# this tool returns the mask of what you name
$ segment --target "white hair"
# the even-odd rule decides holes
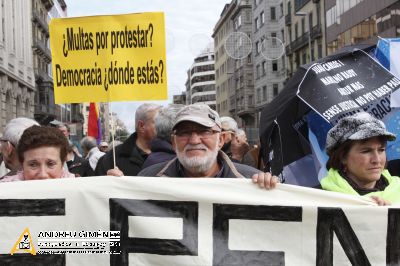
[[[86,151],[90,151],[92,148],[97,147],[97,141],[94,137],[90,136],[85,136],[87,137],[82,138],[80,142],[82,148],[88,150]]]
[[[26,129],[32,126],[37,125],[35,126],[40,126],[38,122],[32,119],[23,117],[19,117],[11,120],[7,123],[5,129],[4,129],[2,138],[10,142],[15,146],[17,146],[18,142],[19,142],[20,138],[25,130]]]
[[[246,136],[246,132],[242,129],[240,128],[236,131],[236,135],[239,136]]]
[[[155,119],[155,126],[157,134],[157,137],[164,140],[170,141],[172,132],[173,125],[175,124],[176,116],[176,115],[184,106],[180,104],[171,104],[166,107],[163,107],[158,113]]]
[[[234,131],[232,132],[236,133],[238,129],[238,125],[237,122],[231,117],[225,116],[220,118],[222,127],[223,130],[228,131]]]
[[[135,118],[135,129],[137,129],[138,120],[139,121],[145,121],[149,120],[148,113],[155,110],[159,110],[161,107],[161,106],[156,104],[150,103],[145,103],[141,105],[136,109]]]

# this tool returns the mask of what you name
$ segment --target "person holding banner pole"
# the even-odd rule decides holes
[[[18,143],[17,152],[19,161],[22,166],[22,170],[11,176],[7,176],[0,181],[3,182],[8,182],[30,180],[52,179],[61,178],[71,178],[75,177],[73,174],[69,173],[66,167],[64,167],[67,158],[68,146],[68,142],[64,135],[57,128],[51,127],[43,127],[34,125],[34,126],[27,128],[23,133]]]
[[[147,157],[151,152],[151,142],[156,135],[154,120],[156,115],[161,108],[161,106],[153,103],[144,103],[137,108],[135,116],[135,133],[131,134],[127,140],[115,148],[115,153],[112,149],[99,159],[95,172],[96,176],[103,176],[107,175],[114,176],[136,176],[141,169],[144,162]],[[113,155],[115,154],[115,168],[114,163]]]
[[[177,154],[177,157],[169,161],[156,164],[146,168],[141,171],[137,176],[166,177],[205,177],[228,178],[250,178],[261,187],[267,189],[274,188],[278,182],[278,178],[268,173],[264,173],[250,166],[232,162],[230,159],[221,149],[224,144],[224,139],[226,135],[222,133],[221,121],[219,115],[206,104],[192,104],[185,107],[177,113],[176,119],[173,128],[173,133],[171,137],[172,146]]]
[[[339,192],[352,195],[358,195],[370,197],[379,205],[387,205],[400,202],[400,178],[396,176],[392,176],[385,168],[386,164],[386,145],[387,141],[395,140],[396,136],[392,133],[387,131],[383,122],[364,112],[360,112],[350,116],[342,118],[335,126],[328,131],[326,143],[326,149],[329,157],[326,166],[329,171],[326,177],[321,180],[321,187],[325,190]]]

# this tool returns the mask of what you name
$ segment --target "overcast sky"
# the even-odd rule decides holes
[[[167,54],[168,94],[170,100],[157,102],[161,104],[166,104],[172,101],[173,95],[179,94],[185,90],[186,72],[193,62],[194,57],[200,53],[212,40],[211,35],[225,4],[231,2],[228,0],[66,0],[68,17],[102,15],[121,14],[143,12],[156,12],[161,11],[165,13]],[[136,108],[141,102],[116,102],[112,104],[112,111],[117,112],[119,117],[126,125],[129,131],[133,132],[134,124],[134,113]]]

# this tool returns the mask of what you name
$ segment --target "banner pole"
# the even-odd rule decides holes
[[[113,162],[114,168],[116,167],[115,150],[115,144],[114,131],[115,127],[114,126],[114,122],[112,110],[112,105],[109,101],[109,107],[110,111],[108,115],[110,116],[111,113],[111,118],[109,117],[111,121],[111,132],[112,142],[112,146]]]

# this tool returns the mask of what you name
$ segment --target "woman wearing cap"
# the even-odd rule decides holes
[[[386,161],[386,143],[395,139],[395,135],[387,131],[383,122],[373,117],[367,113],[362,112],[348,117],[343,118],[329,131],[327,136],[326,147],[329,158],[326,165],[329,170],[328,175],[321,180],[321,186],[325,190],[340,192],[347,194],[367,196],[372,198],[379,205],[388,205],[400,202],[400,178],[392,175],[385,169]]]

